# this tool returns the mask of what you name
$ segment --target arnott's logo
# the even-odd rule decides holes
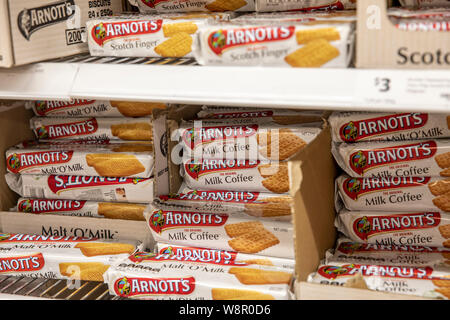
[[[261,161],[243,160],[205,159],[203,159],[202,162],[196,162],[195,160],[191,160],[185,164],[185,170],[188,175],[197,180],[202,176],[212,173],[227,171],[232,170],[241,170],[253,168],[257,167]]]
[[[114,284],[114,290],[116,294],[122,297],[146,296],[157,295],[190,295],[195,289],[195,277],[177,278],[140,278],[124,277],[116,280]]]
[[[140,1],[144,4],[152,8],[155,8],[157,4],[170,1],[171,0],[137,0]]]
[[[335,266],[327,266],[321,267],[318,271],[319,274],[324,277],[330,279],[335,279],[342,276],[350,275],[354,269],[357,269],[357,266],[353,264],[349,264],[351,265]]]

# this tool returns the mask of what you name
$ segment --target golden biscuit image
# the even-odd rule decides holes
[[[450,192],[446,193],[433,199],[432,201],[434,205],[443,211],[449,212],[450,210]]]
[[[224,227],[227,234],[230,238],[236,237],[255,230],[256,229],[263,229],[264,227],[262,223],[258,221],[248,221],[250,222],[245,222],[227,225]]]
[[[263,177],[268,177],[264,181],[263,179],[262,184],[265,188],[274,193],[287,193],[289,190],[289,175],[288,170],[287,163],[279,163],[278,169],[276,173],[272,175],[267,174],[269,171],[273,171],[273,165],[269,165],[269,167],[258,168],[260,172]]]
[[[440,287],[446,287],[450,288],[450,279],[436,279],[432,280],[432,282],[435,286]]]
[[[338,57],[340,54],[339,50],[324,39],[317,39],[309,42],[299,49],[288,55],[285,58],[286,63],[287,63],[293,67],[308,68],[319,68],[328,62]]]
[[[445,225],[439,226],[439,230],[443,238],[448,239],[450,238],[450,224]]]
[[[79,243],[74,247],[80,249],[83,255],[89,257],[103,255],[129,254],[133,253],[135,249],[134,245],[129,244],[117,243],[103,243],[88,242],[84,243]]]
[[[163,24],[163,30],[164,36],[168,38],[173,36],[178,33],[183,32],[187,33],[188,34],[193,34],[198,31],[198,26],[193,22],[183,22],[179,23]]]
[[[267,130],[267,131],[258,133],[257,138],[257,142],[260,147],[259,153],[264,157],[271,160],[285,160],[292,156],[298,152],[307,145],[306,141],[305,141],[292,132],[291,129],[285,128],[277,130]]]
[[[432,194],[436,196],[437,196],[450,192],[450,178],[446,179],[445,179],[432,182],[428,184],[429,189]]]
[[[215,300],[276,300],[272,295],[260,293],[260,292],[252,290],[228,289],[216,288],[212,288],[212,299]]]
[[[257,229],[257,230],[249,232],[234,238],[228,241],[229,246],[235,251],[245,253],[257,253],[268,248],[280,243],[279,239],[269,231],[265,229]]]
[[[188,33],[184,32],[179,32],[167,40],[158,45],[154,50],[157,54],[163,57],[172,57],[174,58],[179,57],[183,57],[190,53],[192,50],[193,39]]]
[[[137,122],[133,123],[126,123],[114,125],[111,126],[111,131],[113,136],[117,137],[122,140],[139,141],[153,141],[153,136],[152,127],[150,123],[146,122]]]
[[[123,177],[132,176],[144,172],[145,168],[139,160],[134,155],[126,154],[114,153],[116,154],[90,154],[86,155],[86,161],[89,167],[93,167],[100,176],[109,177]]]
[[[61,275],[74,279],[88,281],[92,281],[103,282],[103,275],[109,267],[109,265],[104,265],[103,263],[93,262],[84,262],[80,263],[74,262],[68,263],[60,263],[59,267]]]
[[[297,43],[300,44],[305,44],[313,40],[320,39],[324,39],[328,41],[332,41],[339,40],[341,39],[339,31],[335,28],[330,27],[330,28],[309,29],[305,30],[301,30],[296,32]]]
[[[98,214],[104,216],[105,218],[112,219],[132,220],[137,221],[145,221],[144,212],[146,206],[144,205],[125,203],[98,203]]]
[[[234,11],[239,9],[248,4],[245,0],[217,0],[215,1],[210,3],[205,6],[205,8],[212,12],[213,12]]]
[[[449,168],[450,166],[450,152],[445,152],[447,153],[440,154],[436,156],[435,155],[435,160],[439,167],[443,169]]]
[[[250,260],[246,260],[242,261],[243,263],[260,265],[273,266],[273,262],[268,259],[248,259]]]
[[[141,102],[114,101],[110,101],[111,106],[118,109],[119,112],[126,117],[143,117],[152,115],[153,109],[166,109],[167,105],[163,103]]]
[[[122,143],[117,147],[115,147],[111,150],[114,152],[119,152],[136,153],[140,153],[153,152],[153,146],[149,144],[132,144]]]
[[[443,258],[448,259],[450,260],[450,252],[443,252],[442,254]]]
[[[450,287],[445,287],[441,288],[435,289],[435,291],[443,295],[447,298],[450,299]]]
[[[443,247],[448,248],[450,248],[450,240],[447,240],[443,242]]]
[[[249,203],[245,204],[245,213],[252,216],[259,217],[273,217],[280,216],[291,215],[291,204],[293,203],[292,198],[287,196],[283,197],[277,197],[269,198],[264,200],[265,203]]]
[[[229,274],[234,274],[237,279],[243,284],[250,285],[278,284],[289,284],[292,278],[292,274],[286,272],[280,271],[263,270],[250,268],[238,267],[233,267],[229,269]]]

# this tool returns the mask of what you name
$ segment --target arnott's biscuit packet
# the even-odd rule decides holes
[[[139,178],[87,176],[49,175],[22,175],[7,173],[5,177],[7,183],[10,188],[21,196],[27,198],[61,199],[82,200],[131,203],[150,203],[153,199],[153,178],[149,178],[143,179]]]
[[[138,7],[141,13],[153,13],[190,12],[216,12],[214,13],[229,11],[255,11],[255,0],[156,0],[152,1],[144,0],[129,0],[130,4]]]
[[[355,142],[380,140],[387,141],[391,140],[396,141],[425,139],[446,138],[450,138],[450,115],[444,114],[412,113],[384,113],[362,112],[333,112],[328,119],[332,130],[332,140],[338,142],[346,142],[351,143]]]
[[[137,242],[116,242],[100,240],[93,238],[15,234],[1,233],[0,238],[0,274],[19,277],[33,277],[59,279],[73,279],[91,281],[103,281],[103,273],[113,264],[125,258],[137,250],[142,250],[141,244]]]
[[[221,213],[246,215],[263,219],[291,221],[291,217],[293,198],[287,194],[278,194],[242,191],[218,190],[194,190],[190,189],[183,184],[177,194],[158,196],[160,197],[154,199],[155,204],[159,207],[165,210],[177,210],[190,212]]]
[[[235,21],[254,21],[272,23],[275,21],[289,22],[294,21],[307,23],[317,21],[329,21],[333,23],[343,22],[350,21],[348,22],[356,21],[356,10],[324,10],[322,11],[317,11],[307,12],[303,11],[265,12],[257,12],[242,14],[232,20]]]
[[[416,211],[450,213],[450,178],[443,179],[439,178],[421,177],[393,177],[371,178],[352,178],[346,175],[342,175],[336,179],[336,206],[339,210],[342,201],[345,207],[349,210],[367,211],[402,212],[408,211],[412,208]]]
[[[243,253],[294,259],[293,234],[293,225],[288,222],[263,220],[239,214],[186,212],[170,210],[164,210],[154,207],[144,213],[149,227],[155,241],[170,243],[176,245],[212,248]]]
[[[163,109],[167,108],[167,105],[163,103],[141,102],[111,101],[83,100],[76,99],[69,101],[28,101],[25,106],[29,109],[32,109],[36,116],[55,117],[151,117],[153,109]]]
[[[144,204],[124,203],[110,202],[99,202],[80,200],[45,199],[40,199],[20,198],[17,203],[17,206],[11,210],[21,212],[37,214],[47,214],[89,217],[115,219],[142,221],[146,221],[143,214],[147,206]]]
[[[348,286],[349,282],[353,281],[358,277],[362,277],[365,283],[365,288],[372,290],[391,293],[413,295],[429,298],[446,299],[450,299],[450,292],[449,288],[450,280],[450,270],[448,267],[414,266],[398,266],[362,263],[358,264],[346,262],[337,262],[330,264],[321,264],[316,272],[309,275],[307,282],[332,285],[337,286]]]
[[[213,260],[209,258],[180,256],[165,254],[157,254],[145,252],[137,252],[126,259],[113,265],[104,275],[104,280],[108,285],[110,294],[122,297],[138,299],[173,300],[288,300],[292,298],[289,289],[293,276],[292,270],[260,265],[235,262],[230,264],[228,260]]]
[[[445,0],[399,0],[400,4],[403,6],[416,8],[425,7],[450,7],[450,5],[449,1]]]
[[[332,264],[337,262],[358,263],[374,264],[400,266],[434,266],[447,265],[450,269],[450,249],[436,247],[413,245],[386,245],[380,244],[355,242],[345,238],[339,238],[336,248],[327,251],[325,261],[326,264]]]
[[[339,231],[352,240],[356,242],[390,246],[408,246],[406,245],[450,248],[450,214],[437,212],[416,212],[406,211],[414,206],[405,209],[405,212],[391,212],[349,211],[344,209],[340,211],[336,219],[335,224]]]
[[[285,11],[293,10],[310,12],[319,11],[339,10],[350,9],[356,9],[356,0],[299,0],[290,1],[280,0],[256,0],[256,10],[262,12]]]
[[[11,148],[6,151],[6,160],[8,172],[19,174],[33,174],[50,175],[55,174],[93,176],[116,177],[149,178],[153,170],[153,153],[151,145],[135,144],[137,145],[128,144],[124,145],[118,144],[78,145],[63,144],[65,145],[37,145],[24,148]]]
[[[104,139],[111,140],[140,141],[153,141],[152,121],[148,118],[75,118],[58,117],[56,118],[48,117],[33,117],[30,121],[30,125],[37,138],[50,140],[61,139],[83,139],[100,140]]]
[[[312,123],[284,124],[283,120],[279,121],[255,121],[251,123],[238,119],[230,120],[215,120],[188,122],[183,121],[180,126],[175,132],[172,138],[179,141],[184,150],[183,156],[186,160],[192,158],[217,159],[236,159],[280,161],[289,159],[299,152],[321,132],[322,122]]]
[[[239,253],[231,251],[192,247],[174,245],[158,242],[155,247],[156,254],[165,254],[183,257],[190,257],[194,259],[207,260],[213,261],[218,263],[221,262],[228,265],[231,265],[235,263],[245,263],[251,265],[258,265],[271,266],[293,270],[295,266],[295,259],[287,259],[247,254]]]
[[[333,23],[326,23],[326,21],[307,23],[295,21],[269,22],[257,21],[235,21],[231,23],[210,23],[201,27],[198,36],[194,53],[199,64],[204,65],[273,66],[303,68],[345,68],[350,65],[353,57],[352,42],[354,27],[351,22]]]
[[[384,142],[334,143],[332,146],[332,152],[339,166],[349,175],[355,177],[402,177],[411,176],[418,177],[422,176],[443,177],[450,177],[450,139],[432,139],[425,140],[390,142]]]

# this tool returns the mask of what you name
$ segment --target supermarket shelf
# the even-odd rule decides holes
[[[171,103],[206,104],[237,106],[290,107],[314,109],[345,110],[447,112],[450,107],[450,71],[402,70],[315,69],[297,69],[261,67],[202,67],[187,59],[162,59],[108,58],[90,57],[86,55],[56,62],[50,62],[12,69],[0,69],[0,99],[44,99],[67,100],[71,98],[108,99],[136,101],[163,101]]]

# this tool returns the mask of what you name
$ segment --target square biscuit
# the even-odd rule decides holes
[[[273,234],[269,231],[265,229],[259,229],[254,231],[246,233],[233,239],[228,241],[229,246],[235,251],[245,253],[257,253],[280,243],[279,239]]]
[[[263,229],[264,227],[262,223],[258,221],[247,221],[249,222],[244,222],[233,224],[229,224],[224,227],[227,234],[231,238],[239,236],[246,233],[251,232],[258,229]]]
[[[439,180],[432,182],[431,181],[428,185],[430,191],[433,195],[437,196],[450,192],[450,178],[445,179]]]

